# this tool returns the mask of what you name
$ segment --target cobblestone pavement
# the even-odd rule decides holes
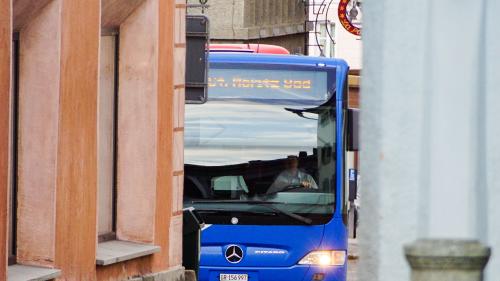
[[[358,264],[359,260],[357,259],[350,259],[348,263],[348,268],[347,281],[357,281],[358,279]]]

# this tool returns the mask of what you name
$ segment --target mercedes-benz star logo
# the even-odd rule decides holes
[[[231,263],[239,263],[243,258],[243,251],[239,246],[235,245],[231,245],[226,249],[225,254],[226,260]]]

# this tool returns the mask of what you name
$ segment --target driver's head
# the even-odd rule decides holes
[[[298,169],[298,164],[299,164],[297,156],[291,155],[292,156],[288,156],[286,162],[286,168],[290,170],[295,171]]]

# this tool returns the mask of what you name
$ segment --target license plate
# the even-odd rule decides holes
[[[246,274],[220,274],[220,281],[248,281],[248,275]]]

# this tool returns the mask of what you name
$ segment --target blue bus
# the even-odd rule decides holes
[[[242,53],[211,53],[209,59],[208,97],[206,103],[186,105],[185,140],[184,206],[195,208],[196,214],[205,224],[201,233],[201,247],[198,277],[200,281],[243,281],[346,280],[348,234],[347,221],[348,196],[346,190],[346,166],[348,66],[344,60],[315,57]]]

